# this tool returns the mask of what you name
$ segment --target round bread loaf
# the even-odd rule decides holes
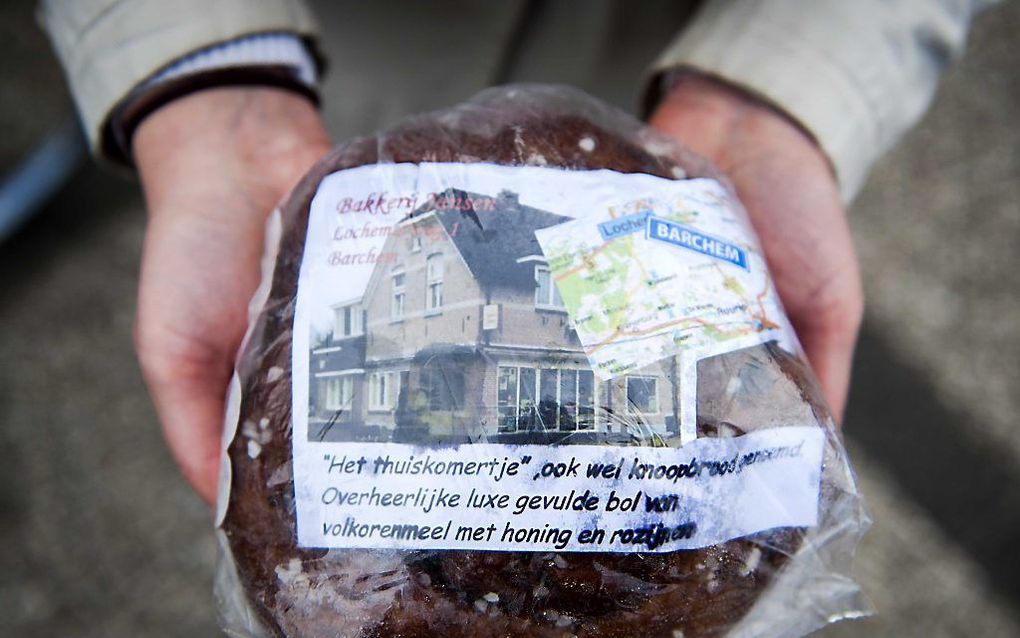
[[[571,170],[611,169],[623,173],[642,173],[672,179],[721,176],[706,161],[644,127],[640,123],[577,92],[557,87],[521,87],[486,91],[462,106],[410,119],[384,133],[343,144],[311,170],[282,205],[282,228],[267,303],[255,320],[237,365],[241,396],[236,432],[228,448],[230,483],[222,529],[248,602],[261,624],[274,635],[293,637],[450,637],[692,637],[723,635],[745,616],[804,541],[804,529],[773,530],[698,550],[663,553],[560,553],[313,549],[297,548],[291,444],[291,350],[296,291],[311,201],[324,175],[373,163],[469,162],[559,167]],[[758,428],[813,421],[830,431],[831,420],[804,363],[770,343],[704,360],[698,365],[698,436],[733,436]],[[259,455],[248,454],[252,439],[260,445]],[[823,509],[828,488],[823,477]]]

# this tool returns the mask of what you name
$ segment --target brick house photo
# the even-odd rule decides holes
[[[677,425],[676,358],[664,360],[630,375],[599,382],[595,378],[557,292],[534,232],[570,219],[520,204],[516,195],[505,191],[495,198],[451,190],[431,199],[391,229],[363,296],[333,305],[332,331],[314,341],[310,352],[309,437],[313,440],[364,440],[410,442],[549,442],[569,436],[578,442],[667,436]]]

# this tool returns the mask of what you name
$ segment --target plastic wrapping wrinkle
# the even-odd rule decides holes
[[[570,88],[526,85],[488,89],[462,105],[405,120],[385,131],[341,145],[312,169],[271,216],[262,276],[230,393],[217,523],[222,554],[216,584],[221,623],[228,635],[250,637],[601,637],[800,636],[836,620],[864,615],[870,610],[847,569],[868,520],[838,431],[779,307],[764,290],[756,301],[719,308],[718,299],[752,298],[748,285],[771,285],[748,221],[726,181],[707,161],[617,110]],[[684,516],[698,511],[697,497],[716,499],[697,526],[665,513],[661,524],[623,529],[596,551],[578,546],[578,537],[545,532],[613,525],[625,515],[605,509],[611,479],[619,503],[627,476],[599,460],[609,453],[635,461],[669,456]],[[414,503],[396,524],[357,524],[365,509],[325,503],[356,490],[360,505],[378,506],[383,496],[359,482],[372,471],[392,503]],[[767,528],[699,545],[699,535],[752,520],[811,521]],[[447,518],[465,530],[458,549],[433,518],[454,491],[465,500]],[[794,440],[802,431],[820,433],[817,459],[802,447],[749,442]],[[629,283],[624,301],[586,289],[612,276]],[[330,515],[338,540],[308,544],[305,540]],[[497,531],[469,525],[501,507],[500,489],[508,494]],[[430,470],[456,468],[457,475],[393,474],[427,458]],[[527,515],[562,506],[530,535]],[[748,493],[761,494],[754,512],[731,511]],[[324,493],[311,478],[313,461],[333,481]],[[652,218],[669,221],[676,232],[656,238]],[[678,509],[668,500],[640,500],[646,508]],[[537,486],[526,493],[508,495],[525,478]],[[728,450],[726,458],[697,457],[712,450]],[[683,327],[663,330],[663,316]],[[655,543],[624,543],[643,534]],[[648,298],[652,288],[672,298]],[[684,396],[697,411],[684,414]]]

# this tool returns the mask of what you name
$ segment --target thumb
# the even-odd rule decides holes
[[[151,361],[147,364],[143,363],[143,373],[163,428],[164,436],[173,457],[187,481],[207,504],[213,505],[216,501],[225,401],[225,390],[228,386],[231,369],[229,361],[160,365],[154,365]]]

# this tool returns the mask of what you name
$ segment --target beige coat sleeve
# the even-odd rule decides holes
[[[316,32],[315,20],[302,0],[112,0],[42,0],[39,17],[50,36],[67,75],[71,90],[92,148],[98,151],[104,129],[115,106],[134,88],[154,73],[180,57],[213,44],[246,35],[269,32],[292,32],[312,42]]]
[[[688,68],[714,75],[744,88],[780,108],[812,133],[834,165],[845,200],[851,199],[863,183],[871,164],[923,115],[932,98],[941,72],[962,51],[971,17],[979,9],[994,2],[984,0],[710,0],[653,66],[654,78],[671,69]]]

